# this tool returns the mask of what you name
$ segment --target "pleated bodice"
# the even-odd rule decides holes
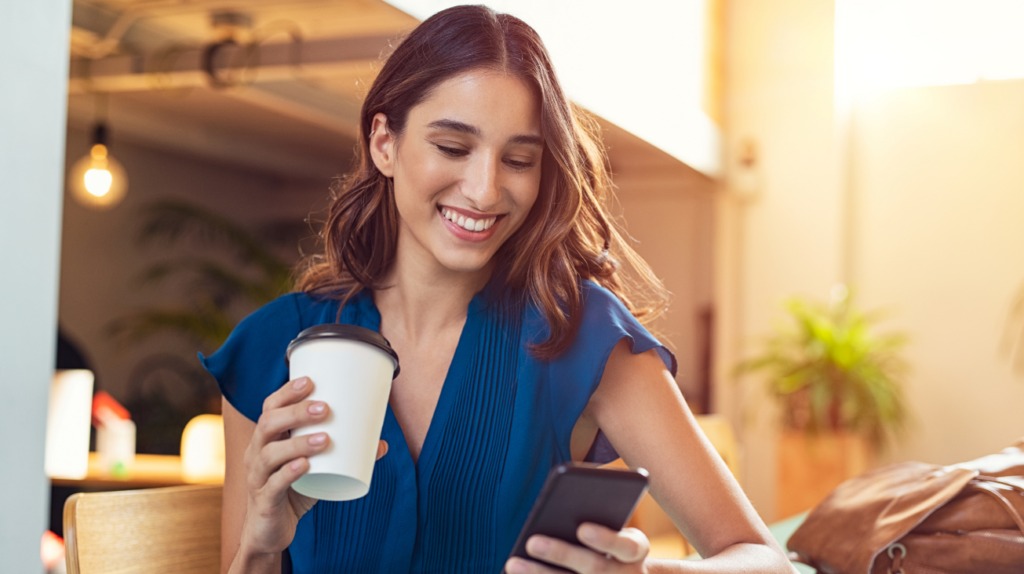
[[[369,495],[346,503],[319,501],[301,521],[289,552],[294,572],[389,572],[499,573],[546,475],[552,467],[571,458],[569,446],[572,429],[596,387],[612,347],[623,338],[629,338],[634,353],[655,349],[674,373],[674,357],[651,336],[610,292],[588,281],[584,285],[585,304],[580,332],[570,349],[553,361],[539,361],[529,353],[528,346],[547,337],[547,326],[538,310],[490,296],[486,289],[473,299],[418,460],[413,460],[400,427],[389,407],[381,435],[389,444],[389,452],[376,463]],[[379,330],[380,316],[368,292],[355,295],[338,315],[338,303],[301,294],[284,295],[242,321],[219,351],[202,361],[217,380],[227,400],[249,419],[258,419],[264,398],[288,380],[284,352],[289,341],[304,327],[337,320]]]

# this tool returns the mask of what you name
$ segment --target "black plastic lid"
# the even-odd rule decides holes
[[[312,326],[300,332],[289,344],[286,351],[286,360],[290,359],[293,349],[300,344],[317,339],[338,339],[353,340],[373,345],[386,353],[393,359],[395,366],[393,378],[399,374],[400,367],[398,356],[387,339],[377,332],[366,328],[354,325],[334,323],[330,323]]]

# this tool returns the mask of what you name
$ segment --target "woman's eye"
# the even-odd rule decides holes
[[[507,165],[512,168],[516,170],[523,171],[529,169],[535,165],[535,162],[532,160],[527,160],[508,158],[504,160]]]
[[[438,144],[434,144],[437,149],[442,153],[447,156],[452,157],[463,157],[468,155],[468,151],[460,148],[454,147]]]

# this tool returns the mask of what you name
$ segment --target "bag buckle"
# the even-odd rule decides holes
[[[906,547],[902,544],[898,543],[894,543],[887,548],[887,554],[893,563],[888,570],[888,574],[904,574],[902,567],[903,560],[907,553]]]

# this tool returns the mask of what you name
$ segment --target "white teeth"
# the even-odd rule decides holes
[[[466,230],[478,232],[488,229],[494,224],[497,218],[493,217],[478,220],[471,218],[465,216],[447,208],[442,208],[441,212],[443,217]]]

